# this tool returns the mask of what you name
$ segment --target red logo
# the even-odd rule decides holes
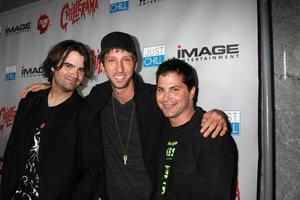
[[[60,23],[60,27],[66,31],[67,29],[68,23],[71,22],[72,26],[74,23],[78,23],[81,18],[85,18],[87,14],[93,16],[93,15],[96,11],[98,8],[98,0],[76,0],[70,4],[68,3],[64,4],[64,5],[61,11]]]
[[[240,196],[239,183],[237,179],[236,186],[236,200],[240,200]]]
[[[0,108],[0,130],[3,131],[3,129],[8,127],[12,126],[13,122],[15,116],[17,111],[16,106],[12,106],[10,107],[9,107],[5,108],[7,107]]]
[[[42,129],[46,127],[46,123],[44,121],[42,124],[41,122],[40,129]]]
[[[48,29],[48,27],[50,24],[50,20],[48,16],[44,14],[45,15],[41,15],[38,20],[37,27],[37,28],[40,32],[40,34],[41,34],[45,33]]]
[[[93,50],[90,51],[91,56],[94,63],[93,63],[95,67],[95,71],[96,70],[98,75],[102,73],[103,73],[103,70],[104,72],[102,65],[101,67],[100,60],[99,61],[98,56],[100,52],[99,48],[97,51]]]

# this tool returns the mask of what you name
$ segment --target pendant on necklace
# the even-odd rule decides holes
[[[124,165],[128,164],[127,163],[128,156],[129,155],[125,154],[123,156]]]

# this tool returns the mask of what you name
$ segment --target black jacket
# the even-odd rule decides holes
[[[199,134],[199,127],[198,122],[202,120],[203,112],[198,106],[195,113],[190,121],[176,128],[170,128],[169,124],[165,126],[161,139],[159,180],[160,184],[157,185],[156,196],[153,200],[161,199],[161,185],[162,179],[165,175],[165,163],[170,166],[167,177],[167,183],[165,191],[165,200],[171,200],[233,200],[235,195],[237,172],[237,161],[238,157],[237,150],[234,140],[229,133],[222,137],[212,138],[204,138],[202,134]],[[174,155],[171,160],[166,158],[167,143],[170,141],[177,141],[178,144],[175,146]]]
[[[156,103],[155,94],[157,88],[153,85],[144,83],[136,73],[134,75],[135,97],[137,121],[141,140],[142,150],[145,165],[152,184],[152,190],[154,190],[154,186],[156,182],[157,172],[158,147],[161,130],[165,121],[165,119],[162,114]],[[88,129],[84,135],[84,139],[82,152],[84,153],[88,166],[93,166],[94,171],[90,173],[101,178],[100,191],[100,195],[102,199],[107,199],[105,180],[105,175],[101,174],[104,168],[102,144],[101,123],[101,113],[108,100],[109,100],[112,94],[112,90],[111,83],[108,81],[94,86],[90,93],[85,99],[96,108],[90,115],[91,119],[88,120],[92,122],[92,124],[88,125]]]
[[[67,199],[83,199],[88,198],[89,191],[91,187],[87,181],[81,175],[81,171],[79,167],[79,149],[78,143],[81,137],[79,133],[82,133],[85,126],[83,122],[80,118],[86,118],[80,115],[81,109],[88,109],[82,97],[78,95],[76,90],[73,94],[67,101],[71,101],[61,111],[64,115],[57,114],[59,117],[56,122],[55,126],[52,130],[47,142],[40,146],[39,161],[40,159],[39,175],[40,179],[39,190],[40,199],[46,200]],[[33,131],[38,110],[40,104],[44,102],[49,92],[49,89],[28,94],[27,98],[21,100],[19,104],[18,109],[4,155],[4,162],[1,187],[1,200],[10,200],[15,191],[24,170],[26,160],[28,156],[29,148],[31,148],[33,137]]]

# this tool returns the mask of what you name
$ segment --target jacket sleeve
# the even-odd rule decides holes
[[[11,174],[13,169],[15,169],[15,161],[16,157],[15,148],[18,144],[19,136],[23,132],[18,130],[21,126],[21,122],[23,118],[24,113],[28,107],[29,105],[28,99],[31,97],[30,92],[26,98],[27,99],[22,99],[19,103],[16,115],[15,115],[12,128],[6,146],[4,153],[3,168],[1,180],[1,189],[0,193],[2,198],[4,199],[6,198],[10,198],[14,189],[10,186],[14,184],[13,181],[12,175],[16,175],[15,174]]]
[[[105,179],[104,172],[104,160],[102,143],[101,126],[99,117],[97,117],[90,122],[88,115],[82,115],[82,120],[85,120],[86,122],[84,126],[80,128],[79,153],[79,159],[80,177],[75,191],[70,199],[93,199],[100,195],[104,197],[104,186],[99,183]]]
[[[234,199],[236,185],[237,169],[237,149],[233,139],[230,135],[224,135],[226,136],[215,138],[216,139],[208,138],[203,139],[198,136],[196,137],[199,138],[195,140],[194,149],[194,153],[196,161],[197,173],[197,179],[199,187],[198,190],[199,192],[197,200],[198,199],[227,200]]]
[[[20,127],[20,123],[26,104],[27,106],[27,101],[29,97],[25,98],[27,99],[21,99],[21,101],[19,103],[17,110],[17,112],[14,118],[13,124],[9,138],[7,143],[6,148],[8,150],[12,147],[16,137],[17,137],[18,131],[16,130]]]

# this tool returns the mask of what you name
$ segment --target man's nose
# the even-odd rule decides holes
[[[124,67],[122,62],[120,61],[118,61],[117,64],[117,71],[119,72],[123,72],[124,71]]]

